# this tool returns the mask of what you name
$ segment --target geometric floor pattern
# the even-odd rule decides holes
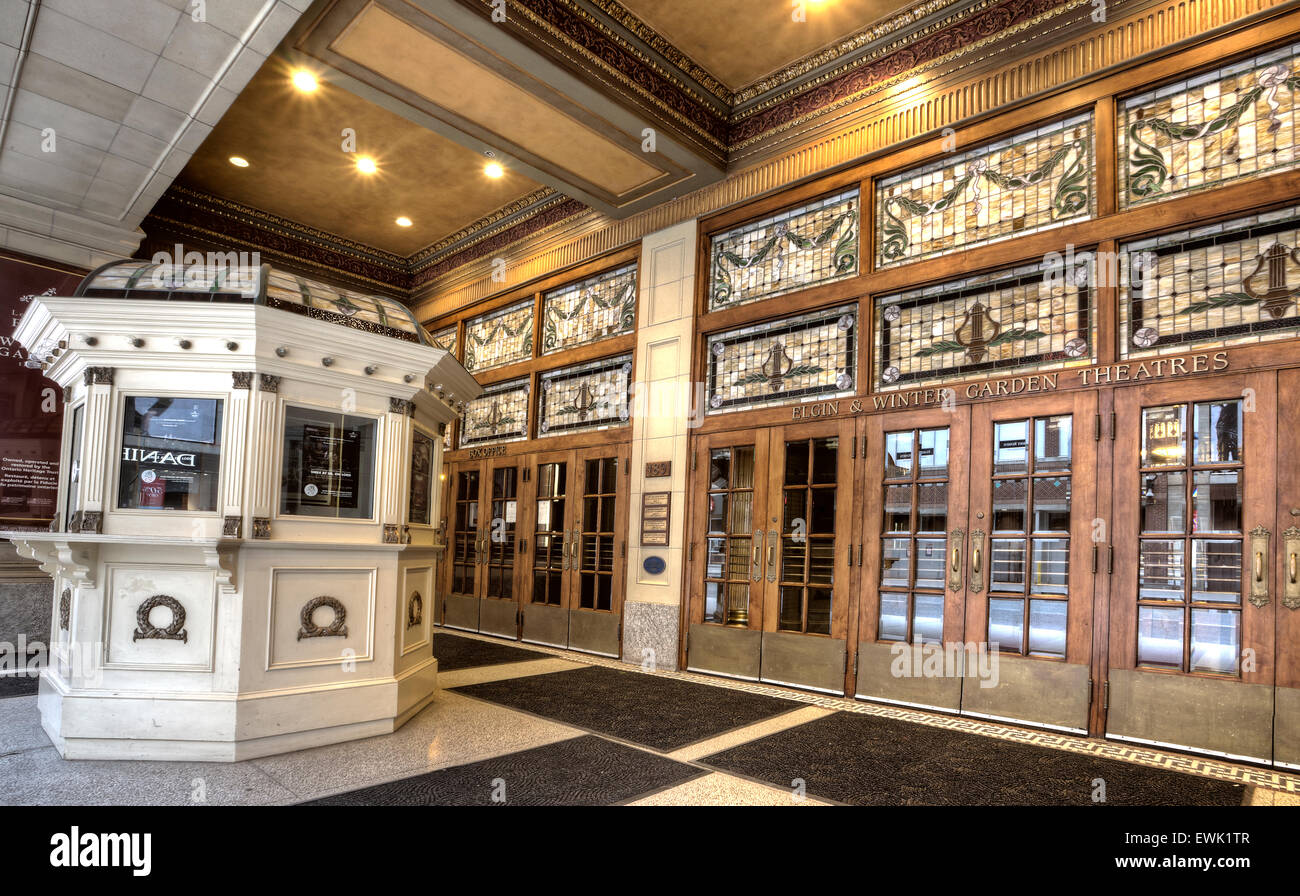
[[[507,804],[604,802],[637,805],[758,805],[814,807],[860,800],[862,788],[873,789],[868,768],[853,771],[847,784],[819,777],[813,758],[828,726],[910,724],[914,740],[980,734],[964,760],[979,765],[980,756],[1021,745],[1048,765],[1069,768],[1062,780],[1076,782],[1094,760],[1117,760],[1125,765],[1096,775],[1129,795],[1128,777],[1152,769],[1181,772],[1180,783],[1250,785],[1250,804],[1300,805],[1300,775],[1226,761],[940,714],[686,672],[640,668],[611,659],[531,644],[518,656],[501,652],[521,649],[499,639],[459,632],[453,637],[480,642],[461,653],[510,657],[508,662],[439,671],[439,690],[427,707],[392,734],[236,763],[63,761],[41,729],[32,680],[0,682],[0,742],[0,805],[284,805],[326,800],[469,803],[483,800],[484,774]],[[691,732],[705,739],[683,745],[682,738],[661,742],[657,751],[630,743],[601,718],[559,720],[470,697],[459,691],[494,682],[576,673],[609,677],[635,676],[644,694],[658,691],[647,679],[705,686],[714,701],[776,699],[786,712],[739,719],[740,727],[716,723]],[[803,741],[797,762],[781,759],[776,748],[769,768],[742,765],[756,754],[745,747],[766,738],[769,748]],[[1205,802],[1204,791],[1164,797],[1175,805]],[[626,731],[647,741],[643,719]],[[1219,795],[1225,803],[1239,799],[1237,788]],[[554,773],[565,766],[576,776],[567,782]],[[1000,798],[986,785],[979,803]],[[1027,798],[1037,802],[1059,801],[1039,792]],[[965,791],[955,785],[946,790],[958,802]],[[999,791],[1014,802],[1014,784]],[[866,785],[851,779],[866,773]],[[807,783],[792,789],[795,777]],[[903,803],[910,794],[893,794]]]

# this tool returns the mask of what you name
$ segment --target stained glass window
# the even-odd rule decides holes
[[[808,314],[744,327],[710,336],[708,340],[707,388],[709,396],[709,413],[745,409],[766,404],[789,402],[809,397],[829,397],[853,393],[857,359],[857,306],[851,304]]]
[[[1294,207],[1134,242],[1122,246],[1120,318],[1123,356],[1177,352],[1197,343],[1238,344],[1295,336],[1300,317],[1296,305],[1300,287],[1300,207]]]
[[[465,331],[464,367],[471,373],[480,372],[531,358],[533,353],[534,302],[531,299],[467,321]]]
[[[1090,217],[1095,207],[1092,118],[1085,114],[1029,131],[877,182],[877,265],[883,268],[1061,225],[1065,222]]]
[[[457,339],[457,326],[453,325],[437,331],[431,334],[431,340],[433,344],[448,351],[451,355],[456,356],[458,348]]]
[[[1120,113],[1121,207],[1127,207],[1295,167],[1300,160],[1296,147],[1300,85],[1300,44],[1259,55],[1122,101]]]
[[[978,372],[1032,367],[1047,370],[1090,361],[1094,355],[1092,283],[1093,258],[1083,253],[1074,257],[1062,256],[1057,263],[1029,265],[877,298],[875,321],[875,376],[878,389],[902,388],[923,380],[929,382],[964,377]]]
[[[466,403],[460,427],[459,443],[461,447],[491,443],[517,441],[527,438],[530,383],[526,377],[487,387],[482,395]]]
[[[733,306],[853,276],[858,272],[859,190],[855,188],[793,208],[714,236],[711,241],[711,270],[710,311]]]
[[[539,398],[539,435],[547,435],[625,425],[629,418],[628,400],[632,366],[630,354],[548,372],[541,376],[541,394]]]
[[[542,351],[547,354],[632,331],[636,325],[637,264],[630,264],[548,292],[543,296]]]

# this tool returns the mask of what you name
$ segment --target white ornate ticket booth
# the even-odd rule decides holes
[[[344,292],[269,269],[173,269],[132,261],[105,266],[87,277],[74,296],[34,299],[15,335],[66,393],[59,517],[48,534],[11,533],[20,552],[38,561],[55,580],[49,666],[41,675],[39,703],[43,726],[64,757],[230,761],[391,732],[424,706],[437,690],[431,631],[435,574],[442,550],[437,513],[444,430],[462,404],[482,391],[453,357],[434,344],[405,307],[394,301]]]

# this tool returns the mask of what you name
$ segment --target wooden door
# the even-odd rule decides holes
[[[970,457],[970,514],[965,528],[972,534],[970,574],[966,582],[962,714],[1036,723],[1084,734],[1088,729],[1092,668],[1094,571],[1105,529],[1097,520],[1097,463],[1100,432],[1096,392],[1077,392],[980,405],[972,409]],[[975,550],[984,550],[988,563],[975,564]]]
[[[521,594],[522,616],[521,640],[533,643],[565,648],[569,647],[569,613],[573,605],[574,578],[571,572],[573,551],[572,534],[577,516],[576,457],[572,450],[535,454],[527,460],[524,495],[524,524],[521,530],[520,554],[521,565],[529,572]]]
[[[864,421],[865,450],[861,523],[866,553],[858,579],[859,615],[855,662],[855,694],[863,698],[957,711],[961,701],[961,667],[943,646],[962,643],[964,635],[968,544],[972,575],[983,569],[987,554],[984,519],[968,534],[968,484],[970,480],[970,407],[957,406],[870,417]]]
[[[628,501],[630,472],[630,448],[626,446],[583,449],[575,452],[576,496],[571,534],[570,576],[572,580],[569,621],[569,646],[576,650],[617,657],[621,655],[622,614],[627,548]]]
[[[1177,746],[1258,761],[1272,761],[1274,732],[1275,640],[1279,610],[1274,586],[1281,567],[1278,557],[1277,374],[1264,372],[1115,390],[1114,508],[1110,614],[1106,735],[1124,740]]]
[[[479,575],[480,617],[479,632],[515,639],[519,638],[519,598],[522,575],[516,560],[522,458],[513,457],[490,460],[486,464],[482,488],[485,512],[480,525],[480,571]]]
[[[443,619],[445,627],[471,631],[479,631],[479,621],[482,554],[480,509],[483,505],[484,464],[480,462],[451,464],[448,473],[449,490],[448,553]]]
[[[766,532],[769,453],[768,430],[749,430],[740,432],[708,434],[695,440],[692,467],[692,506],[688,533],[690,574],[686,664],[688,669],[750,680],[759,679],[764,612],[765,555],[763,544]]]
[[[763,528],[762,635],[760,647],[760,679],[838,694],[844,694],[848,633],[853,593],[850,583],[855,544],[853,521],[857,444],[854,420],[848,419],[780,427],[769,430],[765,516],[756,518]]]

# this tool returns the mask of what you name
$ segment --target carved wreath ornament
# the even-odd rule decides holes
[[[322,637],[347,637],[348,633],[346,625],[346,609],[340,601],[330,596],[318,596],[307,602],[302,609],[300,616],[301,626],[296,639]],[[315,624],[313,617],[315,610],[323,606],[329,606],[335,614],[329,625],[323,628]]]
[[[419,626],[422,622],[423,599],[418,591],[414,591],[411,596],[408,602],[407,615],[408,628]]]
[[[166,595],[154,595],[143,601],[137,609],[137,628],[133,635],[133,641],[144,639],[178,640],[188,643],[188,632],[184,630],[186,613],[182,605],[173,597]],[[170,624],[163,628],[156,627],[150,620],[151,611],[160,606],[165,607],[171,611],[172,617]]]

